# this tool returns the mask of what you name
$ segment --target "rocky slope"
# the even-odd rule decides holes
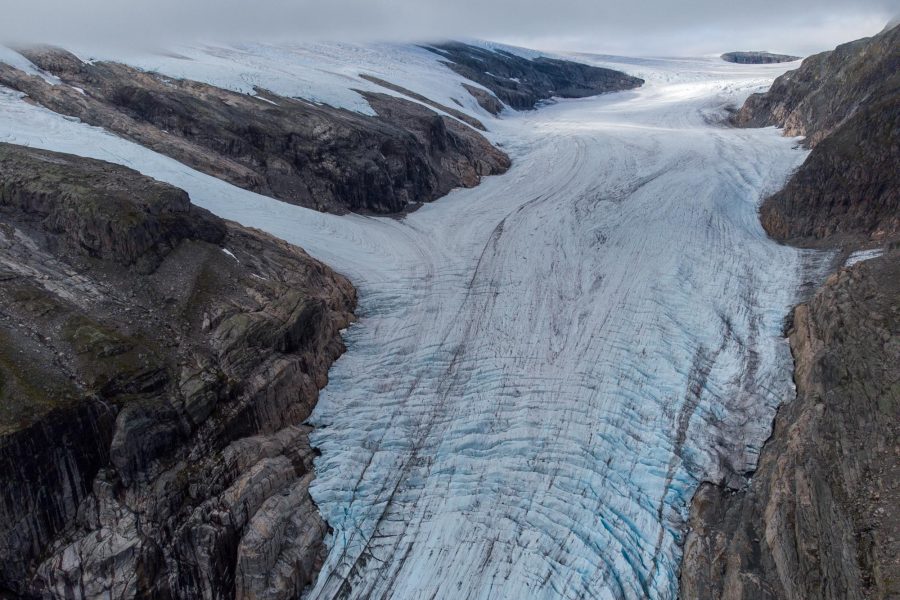
[[[783,126],[786,135],[804,135],[812,153],[782,191],[766,199],[761,210],[763,224],[776,239],[804,245],[821,245],[826,238],[841,237],[846,242],[884,241],[900,232],[900,148],[897,143],[900,114],[900,27],[895,26],[873,37],[855,41],[806,59],[799,68],[778,78],[767,93],[752,95],[733,119],[740,126]]]
[[[859,109],[852,117],[817,144],[805,162],[792,176],[783,189],[766,199],[761,207],[761,219],[766,230],[777,239],[799,245],[818,245],[883,243],[900,233],[900,149],[898,134],[900,130],[900,93],[875,101]]]
[[[643,80],[614,70],[591,66],[579,63],[543,57],[529,59],[501,50],[491,50],[457,42],[447,42],[426,47],[447,59],[445,64],[459,74],[486,87],[494,93],[497,98],[492,98],[477,87],[467,88],[485,109],[496,114],[503,108],[497,104],[496,99],[517,110],[534,109],[539,102],[553,97],[576,98],[635,88],[643,84]]]
[[[796,307],[789,339],[796,364],[797,398],[779,410],[772,436],[762,451],[758,468],[744,489],[734,491],[705,483],[694,497],[682,571],[681,596],[687,599],[831,599],[896,598],[900,593],[900,517],[900,451],[897,446],[900,420],[900,251],[836,272],[809,303]]]
[[[796,399],[781,408],[755,473],[747,473],[747,483],[741,490],[707,483],[694,495],[681,575],[681,597],[695,599],[839,599],[892,598],[900,596],[900,514],[900,450],[897,445],[900,416],[900,234],[900,214],[897,136],[900,107],[897,91],[898,31],[896,27],[872,38],[851,43],[806,60],[801,68],[778,79],[768,93],[751,97],[736,117],[744,125],[778,124],[789,134],[806,134],[813,151],[783,189],[763,202],[761,222],[775,238],[795,244],[842,248],[844,252],[877,244],[887,251],[882,257],[855,264],[832,275],[810,301],[795,308],[789,335],[795,363]]]
[[[722,54],[721,58],[726,61],[741,64],[766,64],[799,61],[800,57],[788,55],[771,53],[764,51],[736,51]]]
[[[349,210],[385,213],[401,211],[410,203],[434,200],[458,186],[476,186],[482,176],[505,172],[510,159],[470,126],[452,117],[441,116],[417,102],[383,94],[362,93],[378,114],[378,118],[257,90],[257,96],[236,93],[199,82],[167,78],[113,62],[86,63],[64,50],[43,47],[20,50],[33,64],[64,82],[60,86],[5,64],[0,64],[0,84],[27,94],[32,100],[55,111],[104,128],[238,186],[307,207],[336,212]]]
[[[316,573],[326,527],[306,491],[313,476],[305,420],[326,382],[329,365],[343,351],[339,331],[351,321],[355,295],[350,283],[298,249],[262,233],[236,226],[190,204],[186,193],[120,166],[0,143],[0,427],[0,590],[27,597],[210,598],[292,598]]]
[[[807,57],[796,70],[789,71],[775,80],[767,92],[751,95],[735,117],[735,123],[741,126],[757,127],[773,125],[784,128],[785,135],[806,135],[806,145],[813,147],[867,104],[884,100],[897,94],[900,83],[900,73],[898,69],[900,28],[894,27],[875,36],[843,44],[832,50]]]

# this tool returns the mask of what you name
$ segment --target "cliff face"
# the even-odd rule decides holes
[[[108,596],[127,598],[290,598],[315,575],[326,527],[308,496],[313,457],[304,423],[327,379],[327,369],[342,350],[339,330],[349,324],[355,299],[351,284],[299,250],[266,235],[223,221],[189,203],[186,193],[125,168],[81,158],[0,143],[0,405],[0,588],[26,596],[82,598]]]
[[[777,78],[768,92],[751,96],[733,119],[740,126],[783,126],[786,135],[804,135],[812,152],[782,191],[765,200],[761,208],[763,225],[775,239],[801,245],[828,245],[827,239],[860,243],[886,240],[900,232],[900,147],[898,143],[898,121],[900,113],[900,28],[896,26],[873,37],[855,41],[805,59],[800,68]]]
[[[834,599],[893,598],[900,595],[900,519],[900,451],[897,446],[900,417],[900,251],[862,263],[834,274],[810,302],[795,309],[789,338],[796,365],[797,398],[779,410],[772,436],[761,453],[758,468],[745,490],[728,490],[705,483],[694,497],[682,571],[681,594],[684,599]]]
[[[758,467],[741,490],[707,483],[697,491],[692,503],[681,574],[681,597],[695,599],[839,599],[892,598],[900,596],[900,513],[900,450],[897,445],[900,414],[900,253],[897,249],[900,218],[897,135],[900,106],[897,90],[898,28],[805,60],[801,68],[778,79],[768,93],[750,98],[736,118],[744,124],[782,124],[788,134],[806,134],[814,150],[784,188],[763,203],[760,218],[771,236],[790,243],[852,249],[880,244],[887,254],[843,269],[831,276],[809,302],[794,309],[790,340],[795,363],[796,399],[780,408],[771,437],[761,452]]]
[[[490,89],[503,103],[517,110],[527,110],[535,108],[540,101],[554,97],[577,98],[636,88],[643,84],[643,80],[617,71],[573,62],[541,57],[530,59],[500,50],[491,50],[456,42],[449,42],[426,47],[432,51],[447,59],[445,64],[459,74]],[[502,108],[495,100],[478,88],[468,89],[487,111],[497,114]]]
[[[760,209],[762,223],[769,234],[776,239],[803,246],[885,242],[900,233],[900,110],[900,93],[883,99],[871,101],[820,142],[782,190],[766,199]]]
[[[171,79],[112,62],[85,63],[60,48],[32,48],[21,52],[36,65],[69,85],[56,85],[0,63],[0,84],[26,93],[32,100],[52,110],[107,129],[235,185],[299,205],[336,212],[349,211],[398,212],[411,203],[435,200],[455,187],[476,186],[482,176],[506,172],[510,159],[471,127],[451,117],[444,117],[415,102],[383,94],[364,94],[379,116],[374,117],[276,95],[259,89],[257,97],[236,93],[198,82]]]
[[[786,135],[807,137],[805,144],[813,147],[854,114],[869,103],[882,101],[897,94],[900,87],[900,49],[898,43],[900,28],[894,27],[875,36],[843,44],[833,50],[810,56],[803,61],[800,67],[777,78],[767,92],[751,95],[733,119],[737,125],[748,127],[778,126],[784,128]]]

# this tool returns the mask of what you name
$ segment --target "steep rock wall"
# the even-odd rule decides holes
[[[746,489],[730,490],[705,483],[694,497],[682,568],[681,597],[688,599],[834,599],[893,598],[900,594],[900,520],[896,511],[900,497],[900,452],[897,445],[900,420],[900,254],[896,251],[886,256],[859,264],[834,274],[810,302],[795,308],[790,340],[796,366],[797,398],[779,410],[772,436],[761,453],[759,464]]]
[[[190,204],[186,193],[125,168],[89,159],[4,144],[0,146],[0,375],[0,588],[27,597],[72,598],[293,598],[316,574],[327,528],[306,491],[314,475],[305,421],[327,379],[328,368],[343,350],[339,331],[351,321],[356,294],[348,281],[288,243],[220,219]]]

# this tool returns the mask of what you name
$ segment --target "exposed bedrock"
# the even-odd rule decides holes
[[[776,239],[799,245],[818,245],[883,243],[900,234],[900,113],[900,95],[893,96],[865,106],[818,144],[803,164],[792,176],[783,189],[766,199],[760,209],[763,226]]]
[[[751,95],[734,118],[736,125],[756,127],[774,125],[785,128],[785,135],[802,135],[807,137],[806,142],[812,148],[838,126],[867,104],[884,100],[891,94],[896,94],[900,83],[898,38],[900,34],[900,28],[895,27],[870,38],[863,38],[806,58],[797,69],[789,71],[776,79],[768,91]]]
[[[804,135],[812,152],[782,190],[765,200],[761,209],[761,218],[768,232],[777,239],[799,245],[847,245],[884,242],[900,233],[900,110],[900,28],[896,26],[873,37],[855,41],[806,59],[799,68],[778,78],[767,93],[752,95],[733,119],[741,126],[783,126],[786,135]]]
[[[34,64],[64,81],[59,86],[0,63],[0,83],[27,94],[34,101],[50,109],[102,127],[230,183],[295,204],[335,212],[351,210],[385,213],[401,211],[409,204],[434,200],[456,187],[476,186],[483,176],[505,172],[510,163],[506,154],[491,145],[479,132],[453,117],[441,116],[417,102],[383,94],[363,93],[379,117],[373,117],[257,90],[257,96],[241,94],[194,81],[176,80],[112,62],[85,63],[64,50],[43,47],[20,50]]]
[[[741,64],[766,64],[788,62],[799,60],[801,58],[796,56],[772,53],[764,51],[735,51],[722,54],[721,58],[726,61]]]
[[[313,455],[304,423],[327,379],[328,368],[343,349],[339,331],[351,321],[356,294],[348,281],[294,247],[262,233],[220,219],[190,203],[186,193],[118,165],[0,143],[0,405],[0,589],[31,598],[293,598],[317,573],[326,527],[308,495]]]
[[[503,103],[517,110],[527,110],[535,108],[539,102],[554,97],[577,98],[636,88],[645,83],[642,79],[630,76],[619,71],[597,67],[575,62],[544,57],[526,58],[501,50],[492,50],[457,42],[446,42],[425,47],[447,59],[445,64],[463,77],[480,84],[493,92]],[[497,115],[501,109],[493,98],[478,87],[466,87],[484,109]]]

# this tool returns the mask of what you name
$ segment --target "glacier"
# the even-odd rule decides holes
[[[582,60],[622,70],[648,80],[640,90],[554,103],[534,111],[487,119],[491,136],[515,161],[509,172],[443,198],[401,218],[324,215],[241,190],[128,141],[27,103],[18,94],[0,89],[0,139],[117,162],[186,189],[196,205],[295,243],[350,277],[360,292],[359,320],[345,334],[348,351],[336,362],[310,421],[317,427],[310,439],[321,452],[311,493],[332,530],[327,558],[309,598],[674,598],[688,502],[701,480],[741,482],[741,473],[752,470],[778,405],[793,395],[790,353],[781,328],[816,255],[769,241],[757,218],[757,206],[807,155],[775,129],[737,130],[720,125],[723,107],[767,86],[784,65],[734,65],[711,59],[632,59],[578,56]],[[400,83],[428,96],[430,79]],[[449,94],[443,82],[436,96]]]

